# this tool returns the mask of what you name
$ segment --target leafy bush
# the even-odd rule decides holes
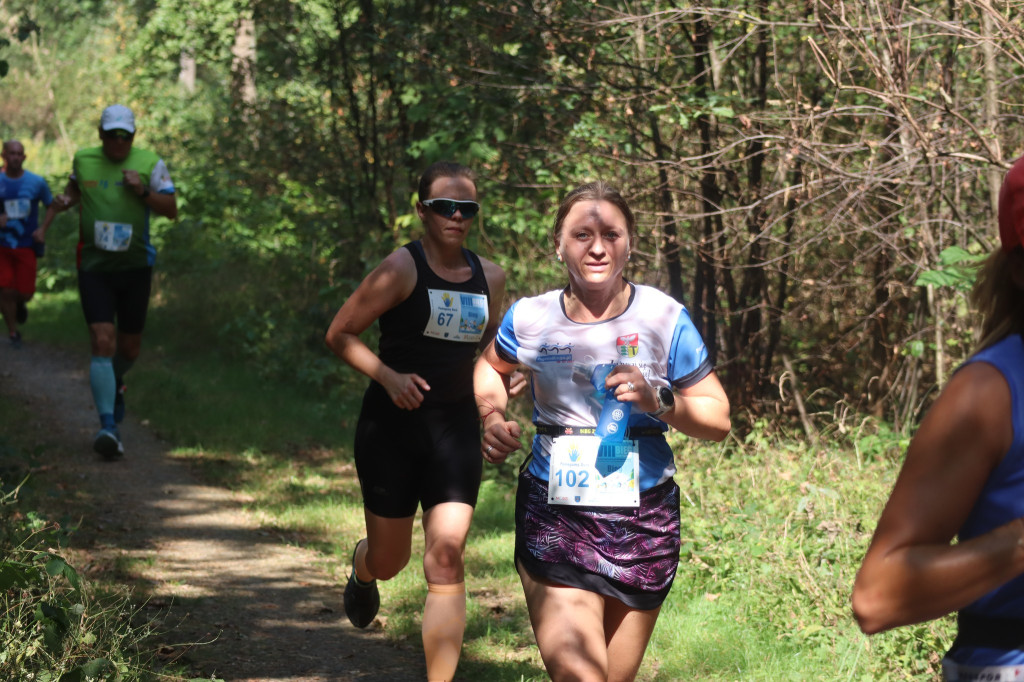
[[[58,548],[66,545],[67,531],[31,512],[19,513],[18,492],[16,488],[4,492],[0,498],[0,531],[5,557],[0,563],[0,678],[47,680],[70,682],[90,680],[122,680],[141,679],[137,645],[148,633],[147,628],[136,629],[131,622],[132,611],[129,599],[123,595],[97,599],[90,594],[75,568],[62,556]]]

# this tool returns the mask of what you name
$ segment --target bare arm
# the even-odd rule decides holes
[[[989,364],[975,363],[956,373],[928,414],[911,442],[901,471],[855,581],[852,598],[853,611],[862,630],[870,634],[902,625],[933,619],[959,609],[1024,572],[1024,522],[1019,518],[963,543],[950,544],[974,506],[988,478],[1012,443],[1010,390],[1001,374]]]
[[[479,345],[481,349],[485,348],[494,337],[502,318],[502,309],[505,292],[506,276],[502,268],[496,264],[481,257],[480,259],[489,290],[488,317],[488,323]]]
[[[156,214],[175,220],[178,214],[176,194],[170,194],[150,192],[142,201]]]
[[[177,218],[177,208],[176,193],[159,193],[148,187],[144,187],[137,171],[133,170],[123,170],[124,184],[125,189],[136,197],[155,213],[173,220]]]
[[[44,243],[48,231],[57,214],[63,212],[72,206],[78,203],[80,199],[80,192],[76,182],[73,180],[69,180],[65,188],[64,193],[56,196],[47,208],[40,226],[33,233],[33,239],[38,243]]]
[[[674,408],[660,417],[664,421],[676,429],[692,437],[721,442],[731,430],[730,403],[716,373],[711,372],[695,385],[675,391]]]
[[[431,389],[425,380],[415,374],[400,374],[389,367],[358,337],[382,314],[409,296],[416,282],[415,264],[406,249],[401,249],[391,254],[365,278],[337,312],[326,334],[325,343],[340,358],[358,371],[381,384],[397,407],[412,410],[422,404],[423,392]]]
[[[46,235],[56,215],[64,209],[58,206],[58,196],[47,208],[42,221],[32,235],[35,242],[44,244]]]
[[[510,453],[520,448],[521,427],[515,422],[507,419],[506,412],[509,395],[509,378],[517,366],[506,362],[499,357],[492,340],[478,359],[474,368],[474,392],[484,431],[482,446],[484,459],[492,463],[499,463],[505,460]]]
[[[81,199],[81,192],[77,182],[73,179],[69,179],[64,191],[64,195],[65,199],[63,208],[59,210],[65,210],[73,207],[79,203]]]

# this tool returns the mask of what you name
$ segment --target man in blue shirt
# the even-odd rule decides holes
[[[37,243],[33,236],[38,226],[40,201],[48,208],[54,199],[44,178],[23,169],[23,164],[26,157],[23,145],[17,140],[4,141],[1,154],[4,162],[4,169],[0,176],[0,256],[0,313],[6,325],[12,347],[21,348],[21,336],[18,326],[26,321],[28,313],[26,303],[34,296],[37,267]]]

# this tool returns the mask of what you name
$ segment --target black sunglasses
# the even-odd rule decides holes
[[[116,129],[116,130],[103,131],[103,137],[107,139],[128,140],[133,138],[134,134],[125,130]]]
[[[423,201],[422,204],[430,209],[437,214],[447,218],[452,218],[457,211],[461,212],[462,217],[466,219],[471,219],[479,212],[480,206],[477,202],[471,201],[463,201],[444,198],[436,198]]]

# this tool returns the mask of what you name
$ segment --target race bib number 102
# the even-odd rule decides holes
[[[431,308],[430,318],[423,333],[425,336],[463,342],[477,342],[481,339],[488,320],[488,308],[486,295],[433,289],[427,289]]]
[[[551,445],[548,490],[548,503],[574,506],[639,507],[639,470],[638,445],[635,440],[627,440],[616,443],[603,443],[601,438],[596,436],[565,436],[554,438]]]

